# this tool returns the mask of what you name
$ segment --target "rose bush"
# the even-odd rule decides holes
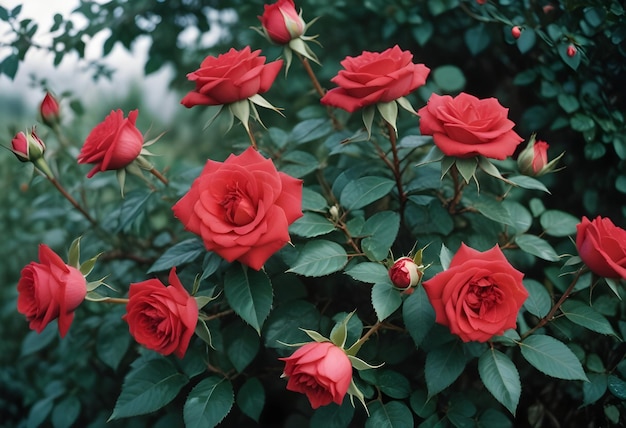
[[[188,294],[176,274],[176,269],[172,268],[169,275],[169,285],[165,286],[159,279],[153,279],[131,284],[128,295],[128,301],[123,319],[127,322],[130,333],[137,342],[163,355],[175,354],[179,358],[183,358],[196,327],[198,316],[198,306],[195,299]]]
[[[340,108],[349,112],[353,112],[366,106],[378,103],[385,103],[396,100],[409,94],[424,84],[430,70],[423,64],[412,63],[413,55],[410,51],[404,51],[397,45],[382,52],[372,52],[364,51],[357,57],[346,57],[341,63],[344,69],[330,80],[338,86],[329,90],[320,100],[322,104]]]
[[[600,276],[608,278],[621,278],[626,279],[626,230],[618,227],[608,218],[598,216],[591,221],[586,217],[582,217],[581,222],[577,225],[576,246],[581,259],[588,266],[591,271]]]
[[[209,160],[198,178],[194,180],[189,191],[172,208],[175,216],[183,223],[186,229],[202,237],[207,250],[215,252],[228,261],[237,260],[257,270],[261,269],[264,263],[290,240],[288,226],[302,216],[301,204],[302,194],[302,181],[277,171],[271,160],[265,158],[251,147],[238,156],[232,155],[222,163]]]
[[[502,160],[514,153],[516,148],[523,139],[512,129],[515,125],[507,116],[508,110],[501,105],[497,99],[493,98],[481,99],[466,93],[462,93],[454,97],[447,95],[433,94],[429,99],[427,105],[418,110],[418,114],[420,118],[420,132],[424,135],[432,135],[434,143],[445,155],[462,158],[473,157],[479,155],[489,158]]]
[[[522,282],[523,274],[511,266],[498,246],[484,252],[480,252],[462,244],[451,260],[449,268],[423,283],[424,288],[435,311],[437,322],[450,328],[451,332],[466,342],[472,341],[485,342],[497,335],[502,335],[506,330],[515,328],[519,310],[529,295]]]
[[[134,110],[129,113],[127,118],[124,118],[124,113],[119,109],[112,112],[100,123],[94,127],[86,139],[78,157],[78,164],[95,164],[87,175],[88,179],[98,172],[122,169],[130,164],[140,155],[143,144],[143,135],[137,128],[135,124],[139,111]]]
[[[352,366],[348,358],[343,350],[330,342],[312,342],[302,346],[289,357],[279,358],[286,363],[282,375],[288,379],[286,389],[306,395],[312,407],[316,408],[327,405],[333,402],[339,405],[342,403],[352,379]]]
[[[61,338],[66,335],[74,318],[74,311],[83,301],[87,292],[85,279],[82,273],[76,268],[67,264],[45,244],[39,244],[39,263],[35,262],[30,263],[22,269],[17,288],[19,294],[17,304],[18,311],[24,315],[29,322],[30,328],[41,333],[48,324],[54,320],[58,320],[58,328]]]

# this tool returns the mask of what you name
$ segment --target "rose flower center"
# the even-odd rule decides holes
[[[470,284],[470,287],[465,299],[466,304],[478,315],[482,315],[490,311],[494,307],[500,304],[504,298],[502,291],[487,278],[482,278]]]
[[[255,218],[256,210],[254,205],[243,191],[239,187],[237,183],[233,187],[229,188],[227,193],[220,204],[225,209],[225,219],[232,224],[239,226],[248,224]]]

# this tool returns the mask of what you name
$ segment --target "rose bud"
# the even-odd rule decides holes
[[[54,96],[48,92],[47,92],[43,100],[40,105],[40,112],[42,120],[46,125],[52,127],[60,122],[60,108],[58,103]]]
[[[399,288],[406,289],[410,287],[414,287],[418,285],[423,275],[423,273],[411,257],[401,257],[395,261],[393,265],[388,272],[393,285]]]
[[[313,409],[333,403],[341,405],[350,385],[352,378],[352,365],[344,350],[330,342],[312,342],[304,345],[294,352],[290,357],[278,358],[286,363],[282,376],[288,378],[287,389],[291,391],[302,393],[306,395]]]
[[[567,48],[567,49],[566,53],[568,57],[572,57],[576,55],[577,51],[576,47],[572,44],[570,44]]]
[[[39,159],[42,158],[46,148],[44,143],[36,134],[34,128],[27,134],[20,132],[12,139],[12,151],[21,162],[34,162]]]
[[[548,163],[547,151],[550,145],[543,141],[535,141],[535,137],[532,136],[526,148],[518,155],[517,162],[520,172],[529,176],[540,176],[555,170],[556,163],[564,155],[562,154]]]
[[[480,4],[478,5],[483,5],[487,3],[487,0],[476,0],[476,3]]]
[[[276,44],[284,45],[304,34],[306,25],[300,14],[296,10],[293,0],[278,0],[276,3],[264,6],[264,11],[263,15],[259,17],[264,31],[269,39]]]
[[[520,26],[515,26],[511,28],[511,33],[514,38],[517,39],[520,37],[522,30]]]

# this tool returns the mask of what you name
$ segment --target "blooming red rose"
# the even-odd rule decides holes
[[[163,355],[175,354],[178,358],[183,358],[194,333],[198,318],[198,306],[195,299],[184,288],[176,274],[176,269],[172,268],[169,275],[169,286],[165,286],[159,279],[151,279],[141,282],[131,284],[128,296],[129,300],[126,307],[126,313],[122,318],[128,323],[130,333],[138,343]]]
[[[135,126],[138,110],[132,110],[126,119],[121,109],[112,112],[100,123],[94,127],[88,136],[78,156],[78,164],[96,164],[87,175],[88,179],[98,172],[122,169],[135,160],[140,154],[143,144],[143,137],[140,131]]]
[[[616,226],[609,218],[598,217],[591,221],[586,217],[582,217],[581,223],[577,225],[576,245],[579,255],[584,263],[588,266],[591,271],[600,276],[608,278],[622,278],[626,279],[626,230]]]
[[[264,157],[251,147],[238,156],[231,154],[223,163],[209,160],[198,178],[194,180],[189,191],[173,207],[174,215],[183,223],[186,229],[202,237],[208,251],[214,251],[229,262],[236,260],[258,271],[268,258],[290,241],[288,226],[302,215],[302,181],[277,171],[272,161]]]
[[[279,359],[285,361],[283,377],[288,377],[287,390],[302,393],[306,395],[314,409],[334,402],[340,406],[352,380],[352,367],[349,359],[342,349],[330,342],[312,342],[302,346],[289,357]]]
[[[44,98],[41,103],[39,108],[42,120],[46,125],[51,126],[59,122],[60,118],[60,108],[58,103],[54,96],[48,92],[47,92]]]
[[[349,112],[353,112],[358,109],[373,104],[390,102],[407,95],[424,84],[429,73],[430,69],[423,64],[416,64],[412,62],[413,56],[410,51],[403,51],[397,45],[380,53],[365,51],[357,57],[347,57],[340,63],[345,69],[339,71],[338,75],[330,80],[339,86],[330,90],[322,97],[321,103],[343,109]]]
[[[293,0],[279,0],[275,3],[270,5],[264,5],[264,11],[263,15],[259,17],[263,28],[269,37],[274,43],[281,44],[287,44],[293,39],[302,36],[305,30],[305,23],[296,10]]]
[[[420,130],[423,135],[433,135],[434,144],[446,155],[462,158],[467,158],[480,155],[490,158],[502,160],[513,154],[519,143],[523,140],[517,133],[513,131],[514,123],[508,119],[508,109],[503,107],[496,98],[479,99],[464,92],[453,98],[448,95],[443,96],[433,93],[426,105],[417,112],[420,117]]]
[[[462,244],[452,259],[448,268],[422,284],[436,313],[436,322],[448,326],[451,332],[457,335],[465,342],[472,341],[485,342],[494,336],[503,334],[505,330],[515,328],[517,315],[529,294],[522,283],[523,274],[511,266],[498,246],[484,252],[477,251]]]
[[[69,329],[74,317],[74,311],[83,301],[86,295],[86,280],[79,270],[64,263],[60,257],[44,244],[39,244],[39,263],[32,262],[23,268],[17,287],[18,291],[18,298],[17,307],[19,312],[26,316],[30,328],[40,333],[53,319],[58,319],[59,336],[64,337]]]
[[[388,273],[393,285],[399,288],[406,289],[407,294],[412,294],[413,289],[408,287],[415,287],[421,279],[423,275],[418,266],[411,257],[401,257],[394,262],[393,266],[389,269]]]
[[[279,60],[265,64],[265,56],[260,56],[260,50],[252,51],[247,45],[241,52],[231,48],[227,53],[216,56],[208,56],[203,60],[199,69],[186,75],[189,80],[195,82],[196,87],[181,100],[181,104],[188,108],[198,105],[223,105],[246,99],[254,95],[263,93],[269,90],[282,66],[283,61]]]

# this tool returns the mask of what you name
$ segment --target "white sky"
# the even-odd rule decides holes
[[[30,88],[30,74],[34,72],[38,79],[46,78],[55,94],[70,90],[80,94],[83,102],[87,106],[103,98],[107,99],[111,93],[119,94],[128,89],[133,82],[139,82],[143,88],[150,89],[145,91],[147,105],[159,106],[153,113],[162,115],[163,119],[169,119],[179,103],[178,98],[167,91],[167,83],[171,75],[171,70],[163,69],[146,77],[143,74],[143,67],[150,41],[146,38],[136,40],[131,54],[117,43],[105,61],[117,70],[112,80],[100,79],[94,83],[89,72],[80,72],[81,64],[75,54],[66,56],[58,67],[53,66],[53,55],[31,47],[25,58],[25,62],[21,62],[15,79],[11,80],[4,75],[0,75],[0,93],[18,93],[27,98],[35,108],[43,96],[40,88]],[[10,10],[19,4],[24,4],[19,19],[32,18],[40,25],[34,40],[44,44],[49,44],[45,32],[52,25],[54,13],[61,13],[66,18],[77,4],[76,0],[0,0],[0,5]],[[85,55],[87,59],[100,58],[102,44],[108,34],[99,33],[91,41],[87,41]],[[4,26],[0,26],[0,38],[5,37]],[[0,61],[6,56],[6,52],[0,48]],[[77,20],[78,16],[74,16],[74,21],[80,25],[84,24]]]

